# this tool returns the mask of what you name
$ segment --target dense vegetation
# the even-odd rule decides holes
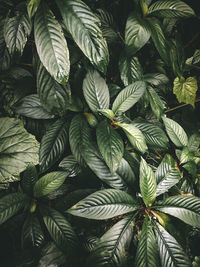
[[[151,267],[192,266],[200,266],[200,150],[199,89],[200,57],[199,10],[197,1],[161,0],[109,0],[28,0],[1,0],[0,6],[0,150],[0,246],[2,267],[49,266],[85,267],[110,266],[147,266]]]

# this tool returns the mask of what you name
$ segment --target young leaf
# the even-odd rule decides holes
[[[144,202],[147,207],[152,206],[152,205],[156,198],[156,188],[157,190],[155,175],[153,171],[150,166],[147,165],[146,161],[142,158],[141,157],[140,170],[140,189],[142,197]]]
[[[85,3],[80,0],[71,0],[67,1],[61,0],[55,0],[60,10],[65,26],[72,36],[73,39],[85,55],[96,68],[105,74],[109,58],[107,44],[105,40],[99,27],[101,24],[99,18],[92,13],[89,7]]]
[[[180,147],[187,146],[188,142],[188,138],[184,130],[178,123],[173,120],[163,116],[162,118],[165,126],[165,128],[169,137],[174,144],[178,147]]]
[[[42,177],[35,183],[34,188],[34,197],[39,198],[45,196],[55,190],[59,188],[64,182],[69,173],[67,172],[55,171],[47,174]]]
[[[38,178],[38,176],[36,168],[33,164],[29,164],[25,171],[24,171],[22,180],[21,181],[22,187],[24,192],[29,195],[32,196],[33,191],[33,187]]]
[[[112,109],[115,114],[118,113],[122,113],[126,111],[132,107],[142,96],[144,94],[146,87],[146,86],[145,82],[139,81],[137,81],[128,86],[119,93],[114,102],[112,106]]]
[[[102,121],[98,126],[96,131],[98,147],[103,157],[111,172],[112,173],[114,173],[117,169],[123,156],[124,149],[124,145],[122,140],[120,136],[112,126],[105,121]]]
[[[83,93],[86,101],[90,108],[93,112],[97,112],[98,109],[108,109],[109,107],[110,98],[109,94],[109,90],[105,81],[96,70],[89,70],[83,82]]]
[[[39,6],[40,2],[40,0],[29,0],[29,1],[27,5],[27,9],[29,17],[32,18],[35,14]]]
[[[42,63],[46,69],[57,82],[64,84],[67,82],[70,70],[69,53],[66,41],[63,34],[62,29],[60,25],[56,19],[54,15],[45,2],[42,2],[36,14],[34,22],[34,30],[35,42],[38,54]]]
[[[126,193],[126,192],[114,189],[105,189],[96,192],[87,197],[79,202],[68,210],[66,211],[69,213],[73,215],[82,217],[90,219],[101,220],[112,218],[112,217],[135,211],[138,207],[138,205],[133,197]]]

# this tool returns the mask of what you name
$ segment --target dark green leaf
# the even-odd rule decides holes
[[[190,151],[190,152],[194,152],[197,151],[200,145],[200,135],[199,133],[195,133],[191,135],[188,141],[188,147]]]
[[[149,83],[151,85],[157,86],[168,83],[169,81],[168,77],[166,75],[159,73],[146,73],[148,74],[144,74],[143,78],[145,82]]]
[[[22,187],[24,192],[28,194],[28,195],[32,195],[33,187],[38,178],[38,176],[36,168],[33,164],[29,164],[25,171],[24,171],[22,180],[21,181]]]
[[[152,110],[154,114],[158,120],[160,119],[164,112],[164,106],[163,102],[160,97],[157,93],[152,87],[148,86],[148,92],[150,104]]]
[[[70,155],[66,157],[60,162],[59,167],[65,171],[68,171],[70,173],[69,176],[70,177],[77,176],[77,174],[81,172],[81,167],[73,155]]]

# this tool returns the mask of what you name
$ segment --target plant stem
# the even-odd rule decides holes
[[[169,109],[164,112],[166,113],[176,110],[185,106],[190,105],[186,103],[179,105]],[[197,98],[195,101],[195,103],[200,102],[200,98]]]

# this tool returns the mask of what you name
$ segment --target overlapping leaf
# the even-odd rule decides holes
[[[160,97],[157,93],[152,87],[148,86],[148,94],[151,108],[153,112],[157,119],[160,119],[164,112],[164,105]]]
[[[39,6],[40,2],[40,0],[29,0],[29,1],[27,5],[27,9],[29,17],[32,18],[35,14]]]
[[[33,187],[38,178],[38,176],[36,168],[33,164],[29,164],[25,171],[24,170],[23,176],[21,182],[23,190],[23,191],[29,195],[32,195]]]

